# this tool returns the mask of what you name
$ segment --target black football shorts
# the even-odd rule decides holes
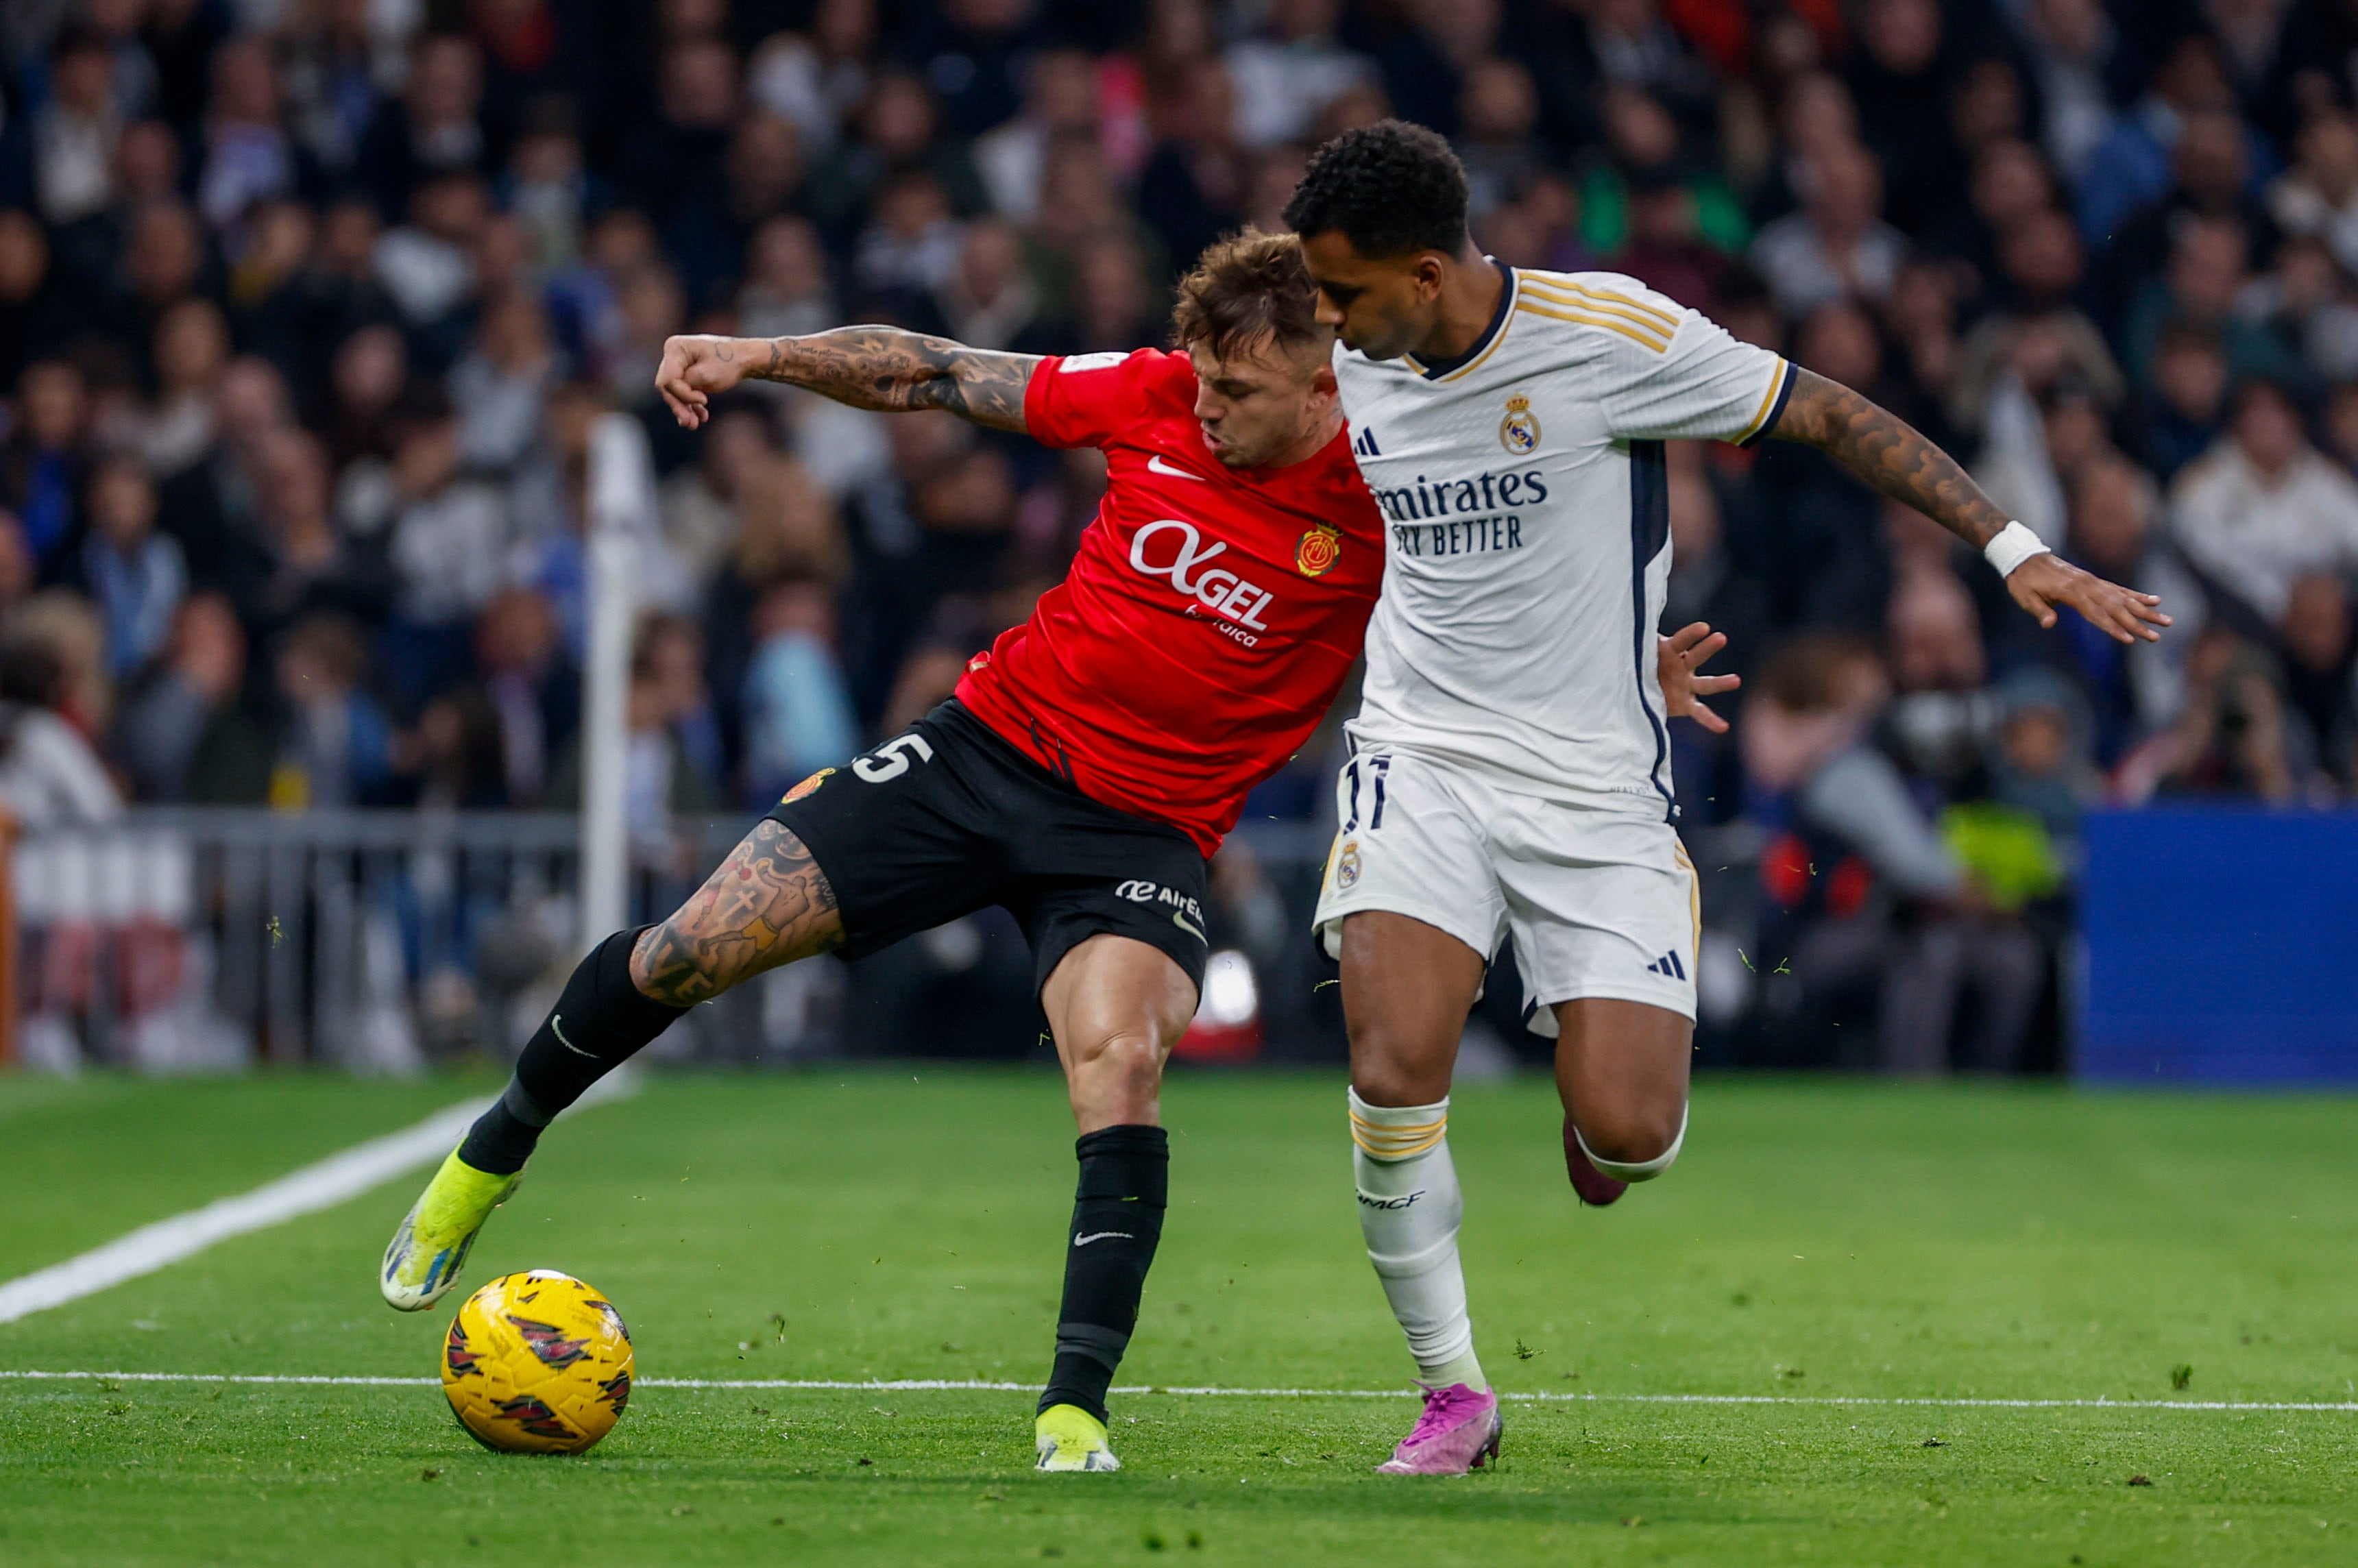
[[[1166,952],[1200,989],[1207,955],[1205,929],[1206,861],[1189,838],[1177,829],[1098,803],[1029,759],[953,698],[867,753],[803,782],[768,814],[806,845],[835,894],[847,938],[840,956],[852,959],[991,904],[1005,906],[1019,921],[1035,957],[1035,995],[1069,949],[1098,932],[1130,936]]]

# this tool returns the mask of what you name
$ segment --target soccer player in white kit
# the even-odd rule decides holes
[[[1351,1054],[1350,1116],[1360,1217],[1369,1252],[1428,1390],[1421,1418],[1383,1470],[1459,1474],[1498,1451],[1499,1411],[1475,1354],[1456,1241],[1462,1202],[1445,1140],[1450,1075],[1464,1022],[1500,943],[1513,942],[1531,1028],[1554,1037],[1568,1171],[1583,1201],[1601,1205],[1671,1164],[1685,1133],[1700,924],[1696,873],[1681,843],[1653,644],[1671,568],[1664,440],[1790,438],[1818,447],[1883,493],[1916,507],[1985,552],[2019,605],[2049,627],[2065,603],[2125,643],[2169,624],[2157,601],[2071,567],[1996,508],[1952,460],[1893,415],[1621,275],[1510,269],[1484,256],[1468,237],[1465,171],[1437,134],[1390,120],[1345,134],[1316,152],[1287,211],[1339,340],[1334,362],[1359,466],[1389,524],[1388,570],[1368,637],[1364,695],[1336,794],[1340,824],[1315,918],[1322,942],[1339,959]]]

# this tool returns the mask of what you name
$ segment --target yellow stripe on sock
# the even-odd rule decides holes
[[[1395,1162],[1411,1158],[1429,1152],[1445,1141],[1445,1133],[1436,1133],[1429,1138],[1412,1144],[1379,1147],[1354,1134],[1357,1146],[1372,1159],[1387,1162]]]
[[[1354,1111],[1349,1117],[1355,1128],[1363,1129],[1375,1135],[1404,1136],[1422,1133],[1446,1127],[1446,1116],[1423,1123],[1398,1123],[1381,1122],[1363,1118]]]
[[[1425,1152],[1439,1145],[1446,1138],[1446,1116],[1431,1122],[1403,1125],[1370,1122],[1354,1112],[1350,1117],[1354,1143],[1372,1158],[1396,1161]]]

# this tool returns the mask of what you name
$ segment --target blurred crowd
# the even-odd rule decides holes
[[[2162,595],[2178,625],[2159,645],[2121,649],[2075,619],[2042,633],[1972,555],[1798,446],[1676,451],[1672,616],[1725,628],[1748,689],[1725,743],[1682,726],[1677,772],[1689,824],[1750,833],[1761,871],[1742,965],[1768,1011],[1814,1024],[1862,1005],[1920,1056],[2008,1066],[2048,994],[2085,809],[2186,796],[2326,806],[2358,792],[2352,588],[2358,561],[2358,4],[2351,0],[10,0],[0,31],[0,796],[29,822],[102,818],[125,802],[563,807],[578,797],[587,449],[601,414],[638,418],[660,474],[660,514],[636,542],[644,600],[629,692],[633,820],[750,807],[923,711],[1061,573],[1104,482],[1095,452],[1055,454],[935,416],[882,419],[771,385],[731,395],[701,437],[676,430],[650,386],[662,341],[683,330],[770,335],[880,319],[1023,352],[1110,351],[1164,341],[1169,280],[1212,237],[1277,215],[1317,140],[1390,113],[1443,128],[1468,164],[1477,239],[1509,264],[1624,271],[1896,409],[1960,457],[2003,507],[2088,568]],[[1252,818],[1315,816],[1329,757],[1310,752],[1252,805]]]

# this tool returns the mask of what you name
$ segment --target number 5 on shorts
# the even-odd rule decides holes
[[[855,759],[851,770],[862,781],[873,784],[887,782],[905,773],[911,764],[908,753],[914,751],[921,761],[932,762],[935,752],[929,742],[917,733],[904,733],[880,745],[872,754]]]

